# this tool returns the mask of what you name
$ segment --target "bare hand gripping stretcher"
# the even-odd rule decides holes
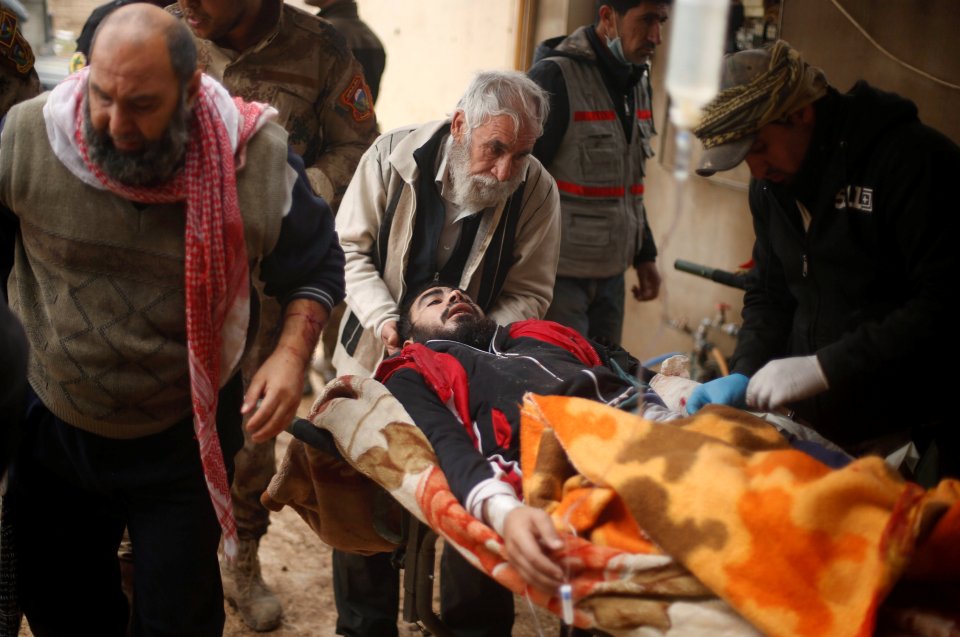
[[[790,447],[771,425],[738,410],[713,406],[689,418],[660,425],[582,398],[526,396],[521,427],[521,461],[526,502],[546,509],[566,536],[565,556],[575,565],[570,576],[577,626],[598,628],[613,635],[742,635],[825,636],[885,634],[956,634],[960,621],[954,600],[960,599],[960,482],[947,480],[931,491],[902,480],[878,458],[860,459],[837,471]],[[425,438],[384,387],[372,379],[344,377],[329,383],[314,405],[309,420],[331,436],[342,459],[295,439],[262,501],[274,511],[290,504],[326,543],[344,550],[367,553],[393,550],[400,540],[401,516],[396,506],[374,514],[379,505],[396,503],[462,553],[473,564],[507,588],[560,615],[560,600],[528,588],[504,558],[502,538],[458,505]],[[420,565],[421,590],[405,584],[408,595],[415,593],[421,621],[436,622],[429,608],[432,556]],[[418,539],[406,564],[416,566]],[[924,625],[948,632],[922,632]],[[448,634],[437,624],[433,634]],[[385,490],[390,500],[376,497]]]

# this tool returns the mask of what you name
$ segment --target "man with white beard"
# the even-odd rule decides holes
[[[397,331],[400,309],[408,293],[433,280],[467,291],[486,315],[502,325],[529,318],[542,318],[551,300],[558,258],[560,235],[559,197],[555,182],[531,152],[548,114],[549,96],[521,72],[482,72],[474,78],[449,119],[398,129],[382,135],[364,155],[342,201],[336,222],[346,261],[347,306],[333,360],[339,374],[371,375],[385,354],[394,354],[402,344]],[[365,558],[334,551],[334,563],[339,635],[397,635],[398,578],[386,554]],[[457,617],[444,617],[448,624],[456,625]],[[473,621],[464,615],[464,626]],[[469,613],[469,603],[460,606]]]
[[[404,293],[430,280],[447,282],[470,293],[487,315],[500,323],[542,317],[551,300],[559,249],[559,198],[554,180],[531,154],[548,112],[548,95],[521,73],[496,71],[480,73],[474,78],[450,119],[397,129],[381,136],[363,156],[342,202],[336,225],[346,257],[347,309],[333,360],[339,374],[371,374],[385,354],[393,354],[400,346],[396,328]]]

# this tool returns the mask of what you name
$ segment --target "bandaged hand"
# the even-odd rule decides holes
[[[744,406],[744,401],[749,379],[743,374],[735,373],[705,383],[697,387],[690,396],[686,404],[686,410],[688,414],[692,414],[708,404],[723,404],[738,407]]]
[[[825,391],[829,388],[828,382],[815,355],[773,360],[760,369],[751,379],[746,391],[746,401],[749,406],[762,411],[768,411],[785,404],[805,399]]]

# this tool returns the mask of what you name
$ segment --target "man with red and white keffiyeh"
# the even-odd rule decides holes
[[[226,556],[236,553],[236,533],[229,488],[233,457],[242,442],[240,423],[243,414],[256,442],[272,438],[290,421],[299,403],[303,374],[329,310],[344,297],[343,258],[328,205],[312,193],[300,159],[288,150],[286,132],[272,121],[273,108],[231,98],[221,86],[197,71],[196,53],[189,30],[165,12],[148,4],[134,4],[114,12],[101,26],[93,42],[94,62],[47,94],[18,106],[6,117],[0,142],[0,265],[11,309],[25,325],[30,347],[28,411],[25,440],[11,470],[8,503],[16,541],[19,601],[35,635],[85,634],[124,635],[129,611],[120,589],[116,551],[123,529],[128,527],[135,551],[134,634],[221,635],[224,617],[216,549],[222,535]],[[256,300],[249,275],[258,265],[265,292],[284,303],[284,322],[278,346],[243,391],[236,369],[256,326]]]

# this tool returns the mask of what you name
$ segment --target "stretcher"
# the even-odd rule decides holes
[[[413,515],[399,511],[399,504],[393,501],[385,489],[368,483],[363,488],[371,487],[374,505],[369,521],[377,535],[388,544],[382,548],[394,547],[394,552],[403,569],[403,586],[404,590],[402,616],[405,622],[420,624],[431,634],[440,637],[453,636],[433,609],[434,568],[438,535]],[[341,468],[349,473],[346,462],[329,430],[318,428],[309,420],[296,418],[288,428],[288,432],[298,441],[319,455],[326,456],[334,462],[343,462]],[[357,552],[367,554],[374,551],[352,547]],[[276,501],[272,499],[267,500],[272,508],[276,508]]]
[[[525,500],[548,511],[565,534],[565,556],[578,566],[570,573],[575,625],[615,635],[781,635],[785,637],[882,634],[955,635],[960,626],[955,600],[960,599],[960,483],[948,479],[930,491],[902,480],[878,458],[860,459],[837,471],[790,447],[772,426],[739,410],[712,407],[692,418],[659,425],[581,398],[526,396],[523,408],[521,451]],[[272,510],[292,505],[324,542],[342,550],[373,554],[406,545],[405,618],[419,620],[435,635],[449,634],[431,609],[434,538],[441,537],[487,576],[561,617],[561,598],[528,588],[504,557],[502,538],[457,503],[425,438],[386,389],[374,380],[345,376],[326,385],[305,422],[293,426],[296,437],[262,501]]]

